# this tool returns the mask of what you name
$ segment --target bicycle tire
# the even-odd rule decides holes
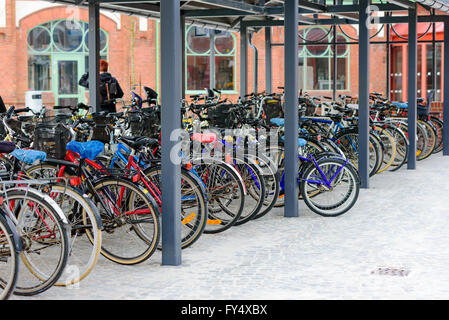
[[[19,273],[19,267],[20,263],[19,260],[21,248],[21,242],[15,226],[3,210],[0,209],[0,263],[2,266],[0,269],[0,300],[4,300],[8,299],[15,288]]]
[[[191,230],[181,237],[181,248],[183,249],[189,247],[199,239],[203,233],[207,220],[207,196],[198,182],[190,172],[182,168],[181,171],[181,222],[184,230]],[[160,189],[161,166],[155,166],[149,167],[144,170],[144,174]],[[190,206],[193,198],[198,201],[198,209],[193,212],[190,208],[186,212],[183,208],[183,203]],[[156,174],[158,178],[153,178]],[[159,249],[162,248],[160,244]],[[192,186],[188,189],[186,188]]]
[[[71,243],[69,259],[64,273],[54,286],[67,286],[75,284],[87,277],[91,273],[95,266],[101,251],[101,239],[102,235],[101,230],[101,218],[97,208],[89,197],[79,190],[65,185],[60,184],[53,185],[50,196],[60,205],[66,215],[71,227]],[[66,208],[62,202],[57,197],[57,193],[62,194],[66,197],[69,197],[75,201],[71,208]],[[67,272],[67,279],[63,278]]]
[[[23,249],[21,253],[21,260],[27,268],[23,268],[13,293],[17,295],[29,296],[44,292],[54,285],[58,280],[62,274],[67,263],[68,259],[70,245],[68,234],[69,225],[65,223],[57,212],[59,208],[57,204],[50,198],[36,192],[30,190],[16,189],[10,189],[5,192],[5,197],[8,208],[17,218],[19,227],[18,232],[22,240]],[[60,242],[61,246],[60,250],[56,250],[56,259],[52,256],[48,254],[44,257],[41,250],[38,254],[36,247],[31,250],[34,244],[38,245],[44,243],[49,239],[48,244]],[[29,235],[35,226],[40,223],[49,230],[58,231],[58,235],[48,238],[44,235],[40,240],[35,240],[39,237],[33,237]],[[38,257],[43,261],[48,262],[56,261],[55,267],[51,268],[49,276],[36,266],[36,262],[32,258],[32,253],[36,253]],[[29,202],[33,203],[30,207],[42,207],[43,210],[37,214],[38,218],[32,214],[25,215],[24,210],[20,209],[26,207]],[[42,246],[43,250],[51,248],[51,245]],[[49,218],[47,221],[43,220],[44,212]],[[30,279],[37,279],[38,283],[34,285]],[[26,200],[28,202],[15,206],[21,201]],[[49,223],[54,223],[54,227],[50,228]],[[34,229],[37,235],[40,229]],[[25,274],[25,269],[30,272]],[[35,223],[32,227],[30,223]],[[51,238],[56,239],[52,242]]]
[[[86,192],[95,203],[100,212],[104,229],[102,237],[102,243],[101,254],[106,258],[119,264],[128,265],[132,265],[140,263],[150,258],[157,248],[160,238],[160,225],[157,204],[148,196],[148,191],[128,180],[123,178],[113,177],[104,177],[93,182],[93,186],[95,190],[95,195],[90,189]],[[122,227],[130,236],[129,238],[139,240],[142,249],[138,249],[136,254],[131,253],[131,247],[129,239],[126,247],[123,247],[123,239],[116,240],[112,235]],[[124,216],[121,211],[119,217],[108,215],[98,199],[99,195],[104,195],[103,201],[107,202],[112,207],[126,211]],[[130,208],[130,201],[136,199],[143,202],[141,205],[144,209],[136,209],[134,203]],[[141,224],[152,224],[150,231],[150,235],[142,229]],[[110,189],[115,188],[120,189],[117,199],[115,198]],[[144,215],[150,215],[143,219],[138,220],[133,215]],[[119,254],[111,250],[120,250]],[[137,210],[143,210],[146,212],[140,212]],[[121,248],[117,245],[117,243],[121,244]],[[111,248],[105,247],[111,244]],[[125,188],[130,191],[125,192]]]

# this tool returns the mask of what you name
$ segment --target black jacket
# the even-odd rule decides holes
[[[113,77],[112,77],[110,73],[105,72],[100,74],[100,111],[116,112],[116,108],[114,103],[106,103],[103,101],[108,100],[108,90],[109,92],[109,99],[122,98],[124,94],[117,80]],[[79,81],[79,85],[89,89],[89,79],[88,81],[89,74],[87,73],[81,77]]]

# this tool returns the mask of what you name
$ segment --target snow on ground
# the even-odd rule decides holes
[[[417,170],[411,171],[404,168],[397,172],[386,172],[371,178],[370,189],[361,190],[358,202],[351,211],[342,216],[334,218],[325,218],[312,213],[301,201],[299,218],[284,218],[282,208],[275,209],[265,217],[228,230],[220,234],[205,234],[190,248],[183,250],[181,267],[161,266],[161,255],[159,251],[147,261],[137,266],[123,266],[115,264],[101,257],[93,272],[75,288],[71,289],[54,287],[42,294],[32,297],[12,297],[15,299],[284,299],[449,299],[449,157],[443,157],[439,154],[417,163]],[[402,275],[394,275],[395,269],[404,271]]]

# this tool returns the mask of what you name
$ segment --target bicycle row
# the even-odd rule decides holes
[[[146,100],[133,93],[132,103],[121,112],[105,114],[89,112],[90,108],[82,104],[75,106],[54,106],[53,111],[44,108],[38,114],[20,115],[31,110],[10,108],[1,116],[6,135],[0,145],[0,166],[5,187],[2,193],[3,202],[1,244],[2,248],[0,285],[3,289],[2,297],[7,297],[12,291],[16,294],[31,295],[45,291],[54,285],[62,286],[73,285],[85,278],[93,269],[100,255],[116,263],[131,265],[148,260],[160,246],[160,217],[162,213],[161,176],[160,107],[156,102],[157,94],[149,88],[144,88],[147,95]],[[181,164],[181,201],[182,249],[191,246],[205,233],[219,233],[265,215],[275,206],[283,205],[283,141],[278,132],[262,135],[256,120],[251,130],[226,132],[225,128],[215,128],[214,132],[195,131],[189,124],[182,127],[182,150],[178,154]],[[301,186],[299,195],[313,211],[326,216],[339,215],[349,210],[357,200],[359,184],[357,172],[347,159],[333,152],[317,153],[303,139],[298,141],[301,165],[297,179]],[[24,263],[18,271],[19,259]],[[247,110],[238,105],[235,110]],[[242,121],[253,121],[245,117]],[[187,107],[184,103],[183,114]]]

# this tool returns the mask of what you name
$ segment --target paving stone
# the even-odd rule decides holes
[[[371,178],[370,189],[362,189],[357,203],[351,211],[339,217],[327,218],[316,215],[300,202],[300,218],[283,218],[282,208],[276,208],[263,218],[230,229],[220,234],[205,234],[190,248],[183,251],[183,265],[176,267],[161,266],[161,252],[156,252],[147,262],[134,266],[120,266],[101,257],[93,272],[79,284],[79,289],[53,288],[35,297],[13,297],[13,299],[240,299],[449,299],[449,232],[449,166],[449,157],[443,157],[439,154],[417,163],[417,170],[410,171],[404,168],[397,172],[385,172]],[[380,268],[409,270],[409,274],[404,277],[371,273]]]

